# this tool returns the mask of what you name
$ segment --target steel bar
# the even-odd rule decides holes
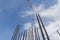
[[[46,30],[42,21],[41,17],[40,16],[38,12],[38,14],[39,18],[43,28],[46,34],[48,40],[50,40],[50,39]]]

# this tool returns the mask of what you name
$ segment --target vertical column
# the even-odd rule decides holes
[[[40,40],[38,28],[37,29],[35,25],[35,40]]]
[[[21,37],[21,40],[23,40],[23,34]]]
[[[17,25],[14,32],[11,40],[16,40],[19,32],[20,27],[18,26],[20,25]]]
[[[25,32],[25,40],[27,40],[27,29]]]
[[[36,15],[39,26],[43,39],[44,40],[45,40],[45,37],[41,26],[40,21],[38,17],[38,15]]]
[[[39,32],[37,27],[36,32],[37,32],[37,36],[38,40],[40,40],[40,37]]]
[[[21,36],[19,32],[18,40],[21,40]]]
[[[31,40],[34,40],[33,28],[32,26],[31,36],[32,34]]]
[[[43,23],[41,18],[39,14],[38,15],[39,19],[41,23],[46,35],[48,40],[50,40],[50,39],[46,30]]]
[[[38,40],[37,36],[36,27],[34,27],[35,35],[35,40]]]
[[[23,40],[25,40],[25,32],[24,30],[23,36]]]

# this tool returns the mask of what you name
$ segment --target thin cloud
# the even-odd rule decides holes
[[[44,4],[42,8],[40,4],[36,9],[38,9],[34,11],[37,12],[38,11],[41,16],[44,17],[52,18],[54,21],[55,22],[50,21],[49,25],[48,25],[45,27],[49,35],[51,40],[60,40],[58,33],[55,31],[58,30],[60,27],[60,0],[58,0],[58,3],[54,5],[47,9],[45,9]],[[28,15],[29,14],[25,14],[29,16],[30,15],[33,15],[29,13],[33,13],[30,11],[28,11],[26,12],[30,14]],[[37,27],[37,20],[35,24]],[[26,26],[26,28],[28,27],[31,28],[29,26]],[[31,26],[32,26],[31,22],[30,25]],[[28,25],[28,24],[29,23],[25,24]],[[41,11],[40,9],[41,7]],[[28,16],[24,16],[26,17]],[[59,31],[60,31],[60,30],[59,29]]]
[[[33,25],[29,22],[27,23],[25,23],[24,26],[24,30],[28,29]]]

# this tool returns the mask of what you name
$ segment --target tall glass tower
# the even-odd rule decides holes
[[[23,31],[23,33],[19,32],[19,28],[20,29],[18,25],[16,26],[18,27],[16,27],[11,40],[50,40],[50,39],[46,30],[41,19],[40,15],[38,13],[36,16],[38,23],[39,27],[38,28],[35,26]]]
[[[35,12],[33,13],[36,13],[36,15],[35,15],[38,22],[38,24],[39,28],[35,27],[35,26],[30,28],[30,29],[26,30],[22,33],[19,33],[19,30],[18,25],[16,28],[14,34],[13,32],[12,40],[50,40],[49,36],[46,30],[41,18],[39,14],[39,12],[36,12],[33,10],[35,10],[32,4],[31,4],[30,0],[27,0],[28,4],[29,3],[31,10]]]

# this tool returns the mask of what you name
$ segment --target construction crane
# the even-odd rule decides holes
[[[46,37],[47,35],[47,40],[51,40],[50,39],[46,30],[44,26],[40,16],[38,12],[36,14],[37,19],[40,29],[43,39],[44,40],[46,40],[44,34],[45,31]],[[27,0],[27,2],[28,2],[31,9],[35,14],[35,9],[31,3],[30,0]],[[43,31],[44,28],[44,32]],[[42,29],[42,27],[43,27],[43,28]]]

